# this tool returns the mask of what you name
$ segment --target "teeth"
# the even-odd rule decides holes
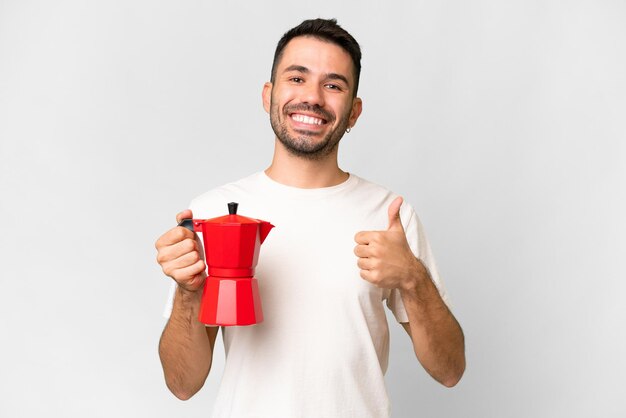
[[[317,118],[299,114],[293,114],[292,117],[295,121],[308,124],[322,125],[324,120]]]

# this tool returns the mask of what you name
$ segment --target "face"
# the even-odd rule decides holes
[[[310,37],[298,37],[291,40],[284,49],[282,57],[276,68],[274,83],[266,83],[263,92],[264,109],[269,112],[271,125],[278,139],[290,154],[313,160],[324,158],[335,150],[346,129],[353,127],[361,112],[361,100],[353,97],[354,86],[353,65],[350,55],[337,45]]]

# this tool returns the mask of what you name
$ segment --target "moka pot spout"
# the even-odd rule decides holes
[[[260,243],[262,244],[271,230],[275,226],[270,223],[265,221],[261,221],[260,228]]]

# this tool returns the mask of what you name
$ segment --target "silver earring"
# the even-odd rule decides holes
[[[346,133],[350,133],[351,129],[352,128],[347,128],[345,132]]]

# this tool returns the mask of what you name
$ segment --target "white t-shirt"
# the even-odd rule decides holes
[[[213,418],[311,418],[390,417],[390,406],[384,380],[389,355],[389,333],[383,303],[389,307],[399,322],[409,322],[399,291],[378,288],[361,278],[354,253],[356,232],[368,230],[386,230],[388,226],[387,207],[397,195],[381,187],[351,174],[348,180],[336,186],[316,189],[302,189],[283,185],[272,180],[263,171],[226,185],[197,197],[191,204],[194,218],[207,219],[227,214],[227,202],[239,202],[238,214],[271,222],[275,227],[262,245],[255,275],[258,281],[264,316],[264,322],[252,326],[224,327],[223,336],[226,356],[224,372],[215,404]],[[447,300],[432,254],[421,225],[413,209],[405,202],[401,209],[400,216],[412,251],[427,267],[443,299]],[[169,301],[166,316],[172,309]]]

